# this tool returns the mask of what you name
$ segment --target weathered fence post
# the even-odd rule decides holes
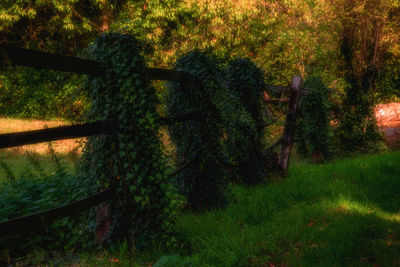
[[[279,165],[282,176],[287,176],[287,171],[289,164],[289,159],[292,146],[293,142],[293,135],[294,137],[296,119],[298,104],[301,96],[302,78],[298,76],[295,76],[292,81],[290,92],[290,96],[289,109],[287,115],[284,131],[281,144],[281,152],[279,156]]]

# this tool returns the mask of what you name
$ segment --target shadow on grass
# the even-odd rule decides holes
[[[317,166],[304,166],[292,168],[288,179],[279,183],[251,188],[234,187],[234,198],[230,207],[225,210],[215,211],[199,214],[184,213],[178,220],[178,226],[181,242],[188,244],[191,250],[186,256],[198,259],[200,265],[233,266],[262,266],[286,264],[297,266],[320,266],[386,265],[400,265],[400,200],[398,196],[400,187],[400,152],[383,155],[348,159]]]
[[[299,242],[293,249],[289,246],[285,255],[281,255],[280,260],[289,263],[295,263],[303,265],[318,264],[324,266],[337,265],[344,266],[371,265],[376,264],[386,266],[391,265],[391,266],[400,264],[400,218],[399,214],[388,213],[375,208],[374,209],[360,203],[346,199],[341,198],[333,203],[322,203],[320,211],[308,220],[308,222],[301,227],[297,228],[299,234],[291,236],[290,240]]]

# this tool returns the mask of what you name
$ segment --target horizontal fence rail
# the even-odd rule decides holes
[[[44,69],[49,69],[96,76],[101,74],[101,63],[90,60],[54,54],[16,47],[12,45],[1,44],[0,47],[0,63],[13,66],[23,66]],[[150,80],[162,80],[178,82],[189,82],[196,83],[194,77],[188,73],[182,71],[178,71],[159,68],[146,68],[146,73]],[[265,85],[265,91],[275,92],[279,92],[287,94],[290,93],[291,87],[289,86],[282,86],[268,85]],[[308,94],[308,92],[303,90],[302,94]]]
[[[22,66],[38,68],[43,69],[48,69],[71,72],[80,74],[99,75],[101,74],[101,67],[99,63],[93,61],[77,58],[32,50],[20,48],[8,45],[0,45],[0,59],[2,63],[13,66]]]
[[[104,120],[91,123],[82,124],[82,125],[63,126],[39,130],[27,131],[14,133],[0,134],[0,149],[9,147],[25,145],[51,141],[91,136],[103,133],[108,133],[115,128],[115,121],[109,120]]]
[[[0,149],[5,148],[53,141],[67,139],[77,138],[102,134],[112,133],[114,129],[118,126],[118,120],[102,120],[95,122],[77,125],[66,126],[62,126],[44,129],[12,133],[0,134]],[[167,125],[185,122],[191,120],[196,120],[203,119],[204,117],[201,111],[195,111],[180,116],[159,118],[159,123],[162,125]]]
[[[0,62],[1,62],[7,65],[16,66],[23,66],[44,69],[49,69],[69,72],[81,74],[85,74],[97,76],[101,74],[102,67],[100,63],[89,60],[43,52],[21,48],[9,45],[4,45],[0,45]],[[146,68],[147,76],[152,80],[165,80],[179,82],[184,82],[190,75],[184,72],[157,68]]]
[[[55,208],[47,211],[37,213],[0,223],[0,236],[8,236],[28,232],[34,230],[43,229],[47,225],[56,220],[58,220],[68,216],[73,216],[77,215],[81,212],[99,204],[103,202],[111,200],[113,195],[113,189],[107,190],[84,199],[64,206]]]

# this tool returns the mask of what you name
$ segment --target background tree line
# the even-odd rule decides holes
[[[374,142],[378,139],[372,109],[376,102],[396,101],[400,95],[400,3],[395,0],[219,0],[149,0],[143,1],[115,0],[4,0],[0,5],[0,42],[68,55],[81,56],[88,45],[103,31],[115,31],[134,34],[140,38],[145,48],[145,57],[151,66],[170,68],[179,56],[195,48],[211,51],[222,58],[241,57],[249,58],[264,70],[266,83],[287,85],[294,74],[299,74],[305,78],[310,74],[320,76],[325,84],[330,89],[329,96],[331,103],[332,118],[339,122],[337,133],[341,142],[350,147],[362,148]],[[0,114],[9,116],[78,118],[87,105],[85,95],[79,90],[82,79],[75,75],[45,71],[35,71],[23,68],[14,68],[2,72],[0,76]]]

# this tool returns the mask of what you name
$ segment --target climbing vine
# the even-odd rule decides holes
[[[176,146],[177,162],[177,167],[182,169],[176,176],[176,184],[187,199],[188,205],[194,210],[215,208],[224,206],[227,202],[226,187],[226,175],[221,143],[223,128],[221,124],[221,113],[218,109],[218,100],[223,92],[219,80],[222,72],[211,56],[203,52],[197,50],[188,53],[179,58],[175,65],[175,70],[184,71],[193,76],[184,83],[169,83],[167,110],[168,116],[176,116],[200,110],[202,114],[202,119],[181,123],[177,123],[169,127],[169,132],[172,140]]]
[[[233,96],[239,100],[234,111],[228,112],[229,116],[228,120],[229,124],[225,146],[230,159],[233,164],[233,168],[232,177],[234,181],[238,181],[247,184],[254,184],[260,182],[265,175],[264,167],[265,161],[263,154],[263,143],[262,145],[264,125],[262,110],[262,104],[261,93],[265,87],[262,72],[254,63],[247,59],[236,59],[229,62],[226,71],[226,76],[228,95]]]
[[[117,121],[116,125],[111,126],[115,130],[113,134],[89,137],[85,145],[81,162],[81,176],[89,180],[92,190],[100,191],[111,187],[115,189],[115,196],[110,205],[112,223],[108,236],[104,239],[112,241],[126,239],[137,248],[150,245],[154,240],[163,240],[167,244],[173,241],[170,235],[173,225],[175,212],[173,203],[174,199],[165,171],[166,169],[160,149],[160,143],[157,137],[158,127],[158,116],[156,112],[157,99],[154,89],[146,77],[144,60],[140,54],[141,48],[140,44],[134,37],[115,33],[102,34],[87,51],[88,58],[102,63],[103,69],[103,75],[96,77],[89,77],[84,88],[92,101],[91,109],[87,116],[88,120],[112,119]]]
[[[332,151],[331,146],[332,130],[330,126],[330,112],[331,106],[329,100],[329,89],[324,84],[321,77],[312,75],[306,78],[303,88],[310,93],[302,96],[299,105],[296,132],[297,138],[299,139],[298,146],[299,153],[306,158],[312,158],[317,161],[321,161],[330,157]]]

